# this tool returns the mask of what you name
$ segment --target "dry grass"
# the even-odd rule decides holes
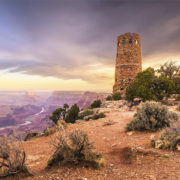
[[[20,173],[24,173],[29,174],[27,169],[25,165],[26,155],[22,145],[21,141],[19,141],[14,137],[8,137],[2,136],[4,137],[0,137],[0,177],[5,177],[13,175]]]
[[[104,159],[100,156],[102,155],[98,154],[94,151],[94,147],[92,143],[90,143],[87,134],[84,132],[79,130],[75,130],[71,132],[67,133],[65,130],[61,129],[53,141],[51,141],[51,145],[53,146],[53,150],[54,152],[52,156],[48,161],[48,166],[46,167],[50,167],[53,165],[58,163],[61,164],[68,164],[79,165],[81,164],[87,166],[91,165],[93,167],[97,169],[98,169],[104,166]]]

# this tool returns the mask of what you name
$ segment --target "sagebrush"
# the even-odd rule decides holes
[[[58,163],[61,164],[66,164],[81,165],[79,164],[85,165],[89,165],[95,168],[99,168],[104,166],[104,161],[101,155],[97,153],[94,151],[94,147],[92,143],[90,143],[87,135],[84,131],[77,130],[67,133],[63,130],[61,130],[56,137],[51,143],[53,145],[53,149],[54,151],[53,156],[49,159],[47,168],[48,167],[52,167],[51,166]]]
[[[172,127],[174,128],[169,128],[164,131],[161,135],[160,139],[156,140],[152,140],[151,143],[152,146],[156,148],[163,149],[176,150],[180,150],[180,128],[178,127]]]
[[[102,113],[97,113],[93,115],[92,119],[95,120],[102,118],[106,117],[105,116],[105,114],[101,112]]]
[[[176,109],[178,111],[180,111],[180,105],[178,105]]]
[[[82,119],[86,116],[92,115],[94,112],[94,111],[90,109],[85,109],[87,110],[83,110],[83,111],[79,113],[79,119]]]
[[[12,136],[10,137],[9,137],[4,136],[0,137],[0,177],[12,176],[13,175],[20,173],[24,173],[30,175],[25,165],[26,155],[25,151],[24,151],[22,143],[19,140]]]
[[[171,122],[176,121],[177,121],[179,117],[178,116],[175,112],[170,112],[167,107],[156,102],[147,102],[142,104],[142,107],[141,107],[137,109],[137,113],[134,115],[134,119],[126,126],[126,131],[156,131],[165,127],[170,127]]]
[[[171,128],[167,129],[164,133],[163,132],[160,139],[163,141],[163,147],[161,148],[167,149],[176,150],[178,145],[180,145],[180,127],[176,128]]]

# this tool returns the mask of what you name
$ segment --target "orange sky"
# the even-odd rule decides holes
[[[139,34],[141,38],[142,56],[143,68],[152,67],[156,68],[167,61],[173,61],[180,62],[180,35],[180,10],[179,12],[180,2],[173,2],[169,0],[159,1],[154,2],[150,1],[129,0],[128,2],[99,0],[88,1],[80,0],[59,1],[49,0],[44,1],[40,0],[33,1],[29,0],[24,1],[20,0],[8,0],[0,2],[0,90],[91,90],[95,91],[100,90],[111,91],[114,81],[114,76],[117,36],[129,32],[134,32]]]

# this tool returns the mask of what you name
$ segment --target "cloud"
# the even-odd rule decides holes
[[[139,0],[129,1],[115,1],[99,0],[85,1],[81,0],[75,1],[70,0],[64,1],[39,0],[37,1],[8,0],[0,2],[0,32],[0,69],[9,69],[9,72],[19,72],[31,75],[50,76],[63,79],[80,79],[91,83],[109,80],[111,75],[106,75],[106,69],[109,73],[109,67],[112,71],[115,63],[116,45],[116,40],[117,36],[126,32],[136,32],[141,35],[143,62],[149,61],[148,57],[155,55],[159,56],[165,53],[180,55],[179,51],[180,47],[180,14],[179,7],[180,3],[176,1],[143,1]],[[100,73],[99,69],[105,69]],[[97,66],[93,65],[100,64]]]

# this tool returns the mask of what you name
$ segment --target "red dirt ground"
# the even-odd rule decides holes
[[[24,147],[27,154],[27,167],[34,176],[24,178],[22,179],[29,180],[98,180],[167,180],[180,180],[180,152],[174,152],[155,149],[150,146],[150,136],[153,135],[158,138],[161,132],[153,133],[133,132],[133,135],[128,135],[124,130],[126,125],[133,117],[134,111],[129,111],[125,109],[114,108],[108,109],[106,114],[106,117],[102,119],[89,121],[75,124],[71,124],[68,126],[68,130],[79,129],[87,132],[91,141],[94,142],[97,152],[103,153],[106,163],[104,168],[100,170],[95,170],[90,168],[78,167],[54,167],[49,170],[44,170],[46,166],[48,158],[51,156],[51,152],[49,143],[55,134],[48,137],[43,137],[35,138],[24,143]],[[104,126],[104,123],[110,120],[113,121],[113,125]],[[132,150],[133,151],[132,156],[127,153]]]

